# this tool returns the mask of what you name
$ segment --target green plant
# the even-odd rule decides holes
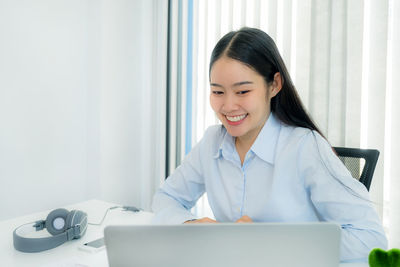
[[[400,267],[400,249],[396,249],[396,248],[386,251],[382,249],[376,248],[370,252],[369,257],[369,266],[372,267]]]

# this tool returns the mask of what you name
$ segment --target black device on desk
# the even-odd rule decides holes
[[[104,238],[102,237],[86,243],[79,247],[79,249],[90,252],[94,253],[99,251],[105,248],[105,245]],[[104,214],[103,217],[99,223],[87,223],[90,225],[98,226],[102,225],[103,222],[109,210],[115,209],[117,208],[121,208],[125,211],[139,212],[142,209],[137,208],[134,206],[114,206],[109,208],[108,208]]]
[[[85,251],[93,252],[91,253],[97,252],[105,248],[104,238],[99,238],[92,241],[85,243],[81,246],[78,248]]]

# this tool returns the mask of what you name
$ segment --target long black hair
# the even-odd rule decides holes
[[[248,66],[264,77],[268,86],[274,81],[274,75],[279,71],[282,81],[282,88],[278,94],[271,99],[271,110],[276,115],[279,120],[288,125],[302,127],[316,131],[322,136],[324,136],[307,113],[294,86],[286,67],[275,43],[271,37],[261,30],[253,28],[244,27],[237,31],[233,31],[228,33],[220,39],[213,50],[211,57],[209,71],[210,72],[213,65],[218,59],[224,56],[240,61]]]

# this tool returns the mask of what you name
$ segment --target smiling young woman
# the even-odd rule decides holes
[[[166,181],[154,197],[153,206],[155,223],[277,222],[299,222],[330,221],[340,224],[342,229],[341,254],[341,261],[365,261],[370,250],[376,247],[387,249],[387,240],[379,218],[372,206],[366,188],[351,176],[304,108],[274,41],[265,33],[258,29],[242,28],[241,30],[228,33],[217,43],[212,53],[210,63],[210,104],[222,124],[209,127],[201,140],[186,157],[182,163]],[[216,220],[209,218],[197,218],[191,214],[190,210],[205,192]]]

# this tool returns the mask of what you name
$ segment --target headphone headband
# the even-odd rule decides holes
[[[50,249],[58,246],[64,243],[68,240],[67,237],[67,232],[64,232],[58,235],[46,237],[38,238],[33,238],[23,237],[23,233],[24,234],[28,232],[32,232],[35,228],[36,223],[29,223],[20,226],[14,230],[13,234],[14,248],[20,251],[25,252],[38,252]]]

